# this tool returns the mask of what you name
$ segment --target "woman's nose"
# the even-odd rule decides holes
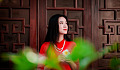
[[[62,27],[66,28],[67,26],[67,24],[63,24],[65,25]]]

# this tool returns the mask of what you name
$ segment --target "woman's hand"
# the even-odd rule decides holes
[[[61,54],[61,55],[58,56],[58,61],[63,62],[67,61],[66,60],[66,57],[65,56]]]
[[[58,60],[61,62],[65,62],[69,64],[71,66],[72,70],[77,70],[77,66],[72,60],[66,59],[66,57],[65,56],[61,54],[61,55],[58,56]]]
[[[65,62],[69,63],[72,69],[73,70],[77,70],[77,66],[72,60],[68,60]]]
[[[44,70],[50,70],[50,67],[49,69],[46,65],[44,68]]]

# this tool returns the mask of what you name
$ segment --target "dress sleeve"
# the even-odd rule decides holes
[[[45,55],[49,45],[49,42],[44,42],[46,43],[43,43],[40,49],[39,55],[40,54]]]
[[[70,42],[69,43],[68,48],[70,52],[71,53],[73,49],[76,45],[76,43],[72,41]]]
[[[46,56],[46,52],[49,45],[49,42],[44,42],[46,43],[43,43],[40,49],[40,50],[39,54],[45,56]],[[44,65],[38,65],[37,70],[44,70]]]
[[[70,44],[71,48],[70,46],[71,51],[71,53],[74,48],[75,46],[76,48],[76,43],[72,41],[71,42]],[[77,67],[77,70],[79,70],[79,61],[78,59],[75,63]]]

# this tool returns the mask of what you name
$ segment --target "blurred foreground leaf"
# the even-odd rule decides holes
[[[95,50],[93,45],[87,41],[86,41],[81,38],[77,38],[73,41],[76,43],[76,47],[74,48],[72,52],[68,57],[70,59],[74,61],[77,61],[79,58],[79,62],[80,70],[84,70],[92,61],[96,60],[97,56],[98,56],[96,50]]]
[[[50,44],[47,51],[47,58],[45,64],[48,68],[57,69],[58,70],[62,70],[59,64],[58,58],[56,53],[55,52],[53,45],[54,44]]]
[[[91,43],[87,41],[82,39],[83,38],[77,38],[73,41],[76,43],[76,47],[74,47],[72,52],[67,58],[72,60],[75,61],[79,60],[79,64],[80,68],[79,70],[86,70],[87,66],[92,62],[102,57],[106,54],[109,53],[110,48],[112,51],[115,51],[117,47],[116,44],[113,45],[105,48],[103,49],[99,52],[95,50],[95,46]]]
[[[38,59],[38,55],[31,50],[33,49],[27,48],[22,51],[17,52],[19,53],[14,53],[2,54],[5,55],[9,58],[7,59],[10,59],[14,64],[14,69],[17,70],[31,70],[32,68],[32,70],[36,68],[38,63],[42,64]]]
[[[119,58],[116,56],[110,60],[110,66],[112,69],[113,70],[120,70],[120,58]],[[114,43],[111,48],[113,51],[117,51],[117,50],[120,46],[119,44],[115,43]]]
[[[60,70],[62,70],[59,64],[58,57],[53,46],[53,44],[50,44],[48,49],[47,52],[47,56],[46,60],[43,56],[40,56],[40,54],[36,54],[36,53],[31,50],[33,49],[28,48],[24,49],[24,50],[19,52],[15,54],[12,53],[6,54],[11,61],[15,64],[14,67],[17,70],[32,70],[36,67],[37,67],[38,64],[46,65],[49,68]],[[117,43],[116,43],[111,46],[107,47],[103,49],[99,52],[95,50],[95,46],[89,42],[85,40],[84,40],[81,38],[77,38],[73,41],[77,44],[76,45],[73,49],[71,53],[72,54],[70,54],[65,58],[68,59],[75,61],[79,60],[80,69],[78,70],[85,70],[90,63],[102,57],[106,54],[110,52],[111,51],[116,51],[118,47]],[[111,62],[110,66],[112,67],[110,68],[117,70],[115,69],[119,69],[120,61],[120,59],[112,59]]]
[[[116,58],[111,59],[110,64],[111,69],[112,67],[112,70],[120,70],[120,58],[118,58],[114,57]]]

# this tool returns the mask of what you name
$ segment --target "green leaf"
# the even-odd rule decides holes
[[[80,70],[84,70],[91,62],[97,59],[98,55],[98,54],[94,47],[91,43],[87,41],[82,39],[83,38],[77,38],[73,41],[77,44],[76,45],[73,49],[71,54],[67,56],[69,57],[66,58],[73,60],[73,61],[77,61],[79,58],[79,64],[80,62],[79,66],[80,64]]]
[[[46,60],[45,65],[49,68],[60,70],[62,70],[59,64],[58,58],[56,53],[55,52],[55,48],[54,50],[53,44],[50,44],[47,51],[47,56],[48,58]]]

